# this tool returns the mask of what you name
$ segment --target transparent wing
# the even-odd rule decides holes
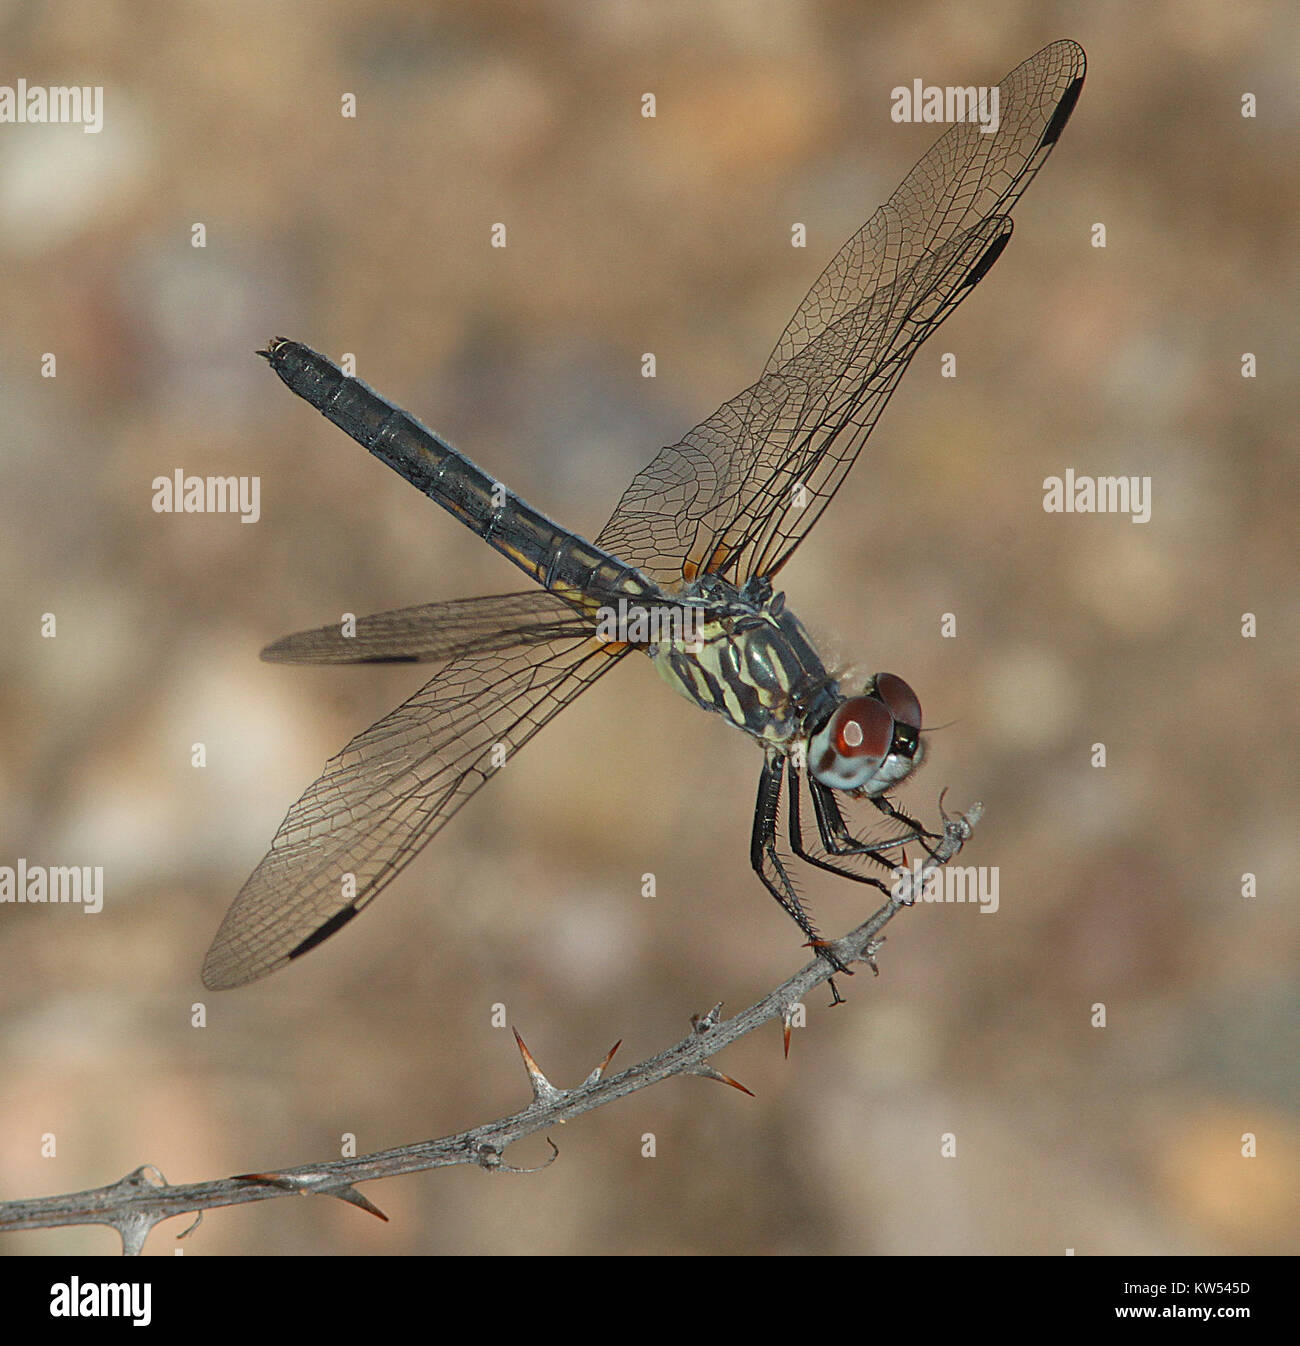
[[[895,193],[842,248],[803,301],[767,362],[762,378],[638,472],[596,542],[669,588],[708,570],[737,579],[778,570],[839,488],[915,351],[983,278],[1011,237],[1010,211],[1056,143],[1082,88],[1086,57],[1076,42],[1050,44],[1010,73],[999,86],[999,129],[986,135],[974,121],[954,124],[915,166]]]
[[[525,645],[534,646],[567,637],[576,639],[591,634],[591,622],[579,617],[572,607],[536,590],[526,592],[433,603],[357,618],[354,635],[345,636],[338,625],[288,635],[262,650],[262,659],[272,662],[318,664],[373,662],[434,662],[462,654],[483,653]]]
[[[263,976],[319,944],[367,906],[499,766],[628,651],[626,646],[604,644],[590,638],[562,638],[457,657],[409,700],[361,734],[328,762],[323,773],[289,811],[266,854],[236,897],[203,963],[203,983],[214,990],[233,987]],[[541,591],[535,597],[540,615],[564,604]]]

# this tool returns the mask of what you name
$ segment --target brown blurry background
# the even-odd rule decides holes
[[[939,788],[987,813],[962,861],[1000,867],[1001,912],[928,906],[893,923],[879,981],[859,975],[834,1015],[818,996],[785,1064],[775,1026],[718,1058],[758,1096],[675,1080],[562,1129],[560,1161],[539,1176],[500,1179],[464,1168],[369,1186],[391,1225],[336,1203],[283,1201],[209,1213],[189,1252],[1295,1252],[1298,1199],[1295,404],[1300,33],[1284,5],[683,4],[102,4],[0,6],[1,83],[105,85],[105,129],[0,125],[0,498],[3,502],[0,863],[104,865],[105,911],[0,907],[0,1199],[95,1187],[149,1161],[177,1183],[334,1157],[346,1132],[363,1152],[459,1130],[522,1106],[527,1085],[497,1001],[559,1085],[576,1084],[619,1036],[623,1064],[662,1048],[717,999],[739,1010],[804,961],[795,935],[746,862],[759,754],[630,660],[560,719],[453,822],[364,918],[297,965],[241,992],[206,994],[197,973],[214,928],[295,798],[343,742],[416,689],[424,669],[270,667],[257,651],[283,633],[378,609],[522,587],[516,571],[286,391],[251,352],[275,334],[358,356],[359,372],[550,514],[592,536],[637,467],[750,381],[809,284],[939,132],[889,120],[889,89],[901,83],[991,84],[1054,37],[1081,40],[1091,67],[1073,122],[1018,210],[1016,238],[987,281],[916,360],[843,493],[781,579],[829,659],[904,674],[941,732],[908,802],[932,818]],[[1041,479],[1066,469],[1153,477],[1153,520],[1044,514]],[[150,481],[173,471],[261,476],[262,519],[152,513]],[[838,935],[870,906],[852,885],[807,877],[822,925]],[[3,1251],[114,1250],[108,1229],[11,1235]],[[148,1251],[170,1255],[180,1221],[155,1231]],[[549,1153],[539,1136],[508,1156],[526,1166]]]

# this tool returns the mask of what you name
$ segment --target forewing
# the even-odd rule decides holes
[[[414,696],[350,742],[290,810],[266,854],[233,902],[204,961],[203,982],[212,989],[235,987],[265,975],[319,944],[367,906],[497,768],[496,749],[508,757],[626,653],[628,647],[566,638],[504,650],[468,654],[454,659]]]
[[[285,636],[262,651],[262,658],[271,662],[325,664],[372,662],[433,662],[468,653],[484,653],[525,645],[534,646],[567,637],[577,639],[591,633],[591,623],[578,616],[572,607],[545,591],[534,591],[426,604],[355,619],[355,634],[345,636],[340,624]]]
[[[893,195],[843,247],[805,298],[770,356],[762,378],[674,445],[664,449],[634,479],[596,542],[668,586],[710,570],[738,579],[778,569],[838,489],[914,353],[985,275],[1011,235],[1008,213],[1051,151],[1080,93],[1086,61],[1079,45],[1063,40],[1044,48],[1009,74],[999,87],[999,127],[986,135],[974,121],[954,124],[919,161]]]

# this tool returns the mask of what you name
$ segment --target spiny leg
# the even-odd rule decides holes
[[[801,903],[777,848],[776,833],[785,762],[784,755],[771,750],[766,757],[758,788],[751,844],[751,865],[769,891],[807,936],[810,946],[824,957],[837,971],[850,972],[840,960],[827,950],[819,932]]]
[[[809,785],[822,844],[829,855],[838,857],[861,856],[873,860],[887,870],[893,871],[894,865],[881,858],[883,854],[913,843],[919,844],[927,853],[932,853],[926,839],[936,837],[919,823],[898,811],[887,801],[872,799],[872,803],[889,817],[910,827],[910,834],[884,841],[870,841],[855,838],[846,825],[838,802],[831,788],[810,777]]]
[[[790,844],[796,856],[807,863],[841,877],[873,886],[888,895],[889,888],[877,878],[833,863],[812,853],[805,844],[800,802],[801,774],[792,762],[790,771],[788,820]],[[868,858],[877,860],[884,865],[875,855],[864,853]],[[824,845],[826,833],[819,828]]]
[[[933,856],[933,851],[928,842],[941,840],[942,834],[931,831],[918,821],[896,807],[891,800],[884,796],[872,798],[870,802],[885,815],[911,829],[913,835],[903,840],[902,844],[917,843],[929,855]]]

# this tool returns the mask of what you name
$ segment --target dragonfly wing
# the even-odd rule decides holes
[[[710,570],[737,580],[778,569],[838,489],[914,353],[982,279],[1011,236],[1009,212],[1052,150],[1081,91],[1086,61],[1079,45],[1063,40],[1043,48],[999,84],[999,129],[987,135],[976,122],[956,123],[931,147],[892,196],[842,248],[807,295],[774,349],[761,378],[676,444],[663,449],[630,485],[596,542],[668,587]]]
[[[501,764],[549,721],[628,651],[590,638],[560,638],[536,645],[462,655],[451,662],[410,699],[354,739],[326,765],[323,773],[288,812],[266,854],[237,896],[218,931],[203,965],[203,983],[214,990],[237,986],[267,974],[318,945],[366,907]]]
[[[463,654],[503,650],[522,645],[538,645],[565,637],[576,639],[591,634],[591,623],[578,616],[572,607],[545,591],[532,590],[527,592],[433,603],[356,618],[353,634],[345,635],[340,624],[285,636],[262,651],[262,658],[270,662],[324,664],[375,662],[435,662]]]

